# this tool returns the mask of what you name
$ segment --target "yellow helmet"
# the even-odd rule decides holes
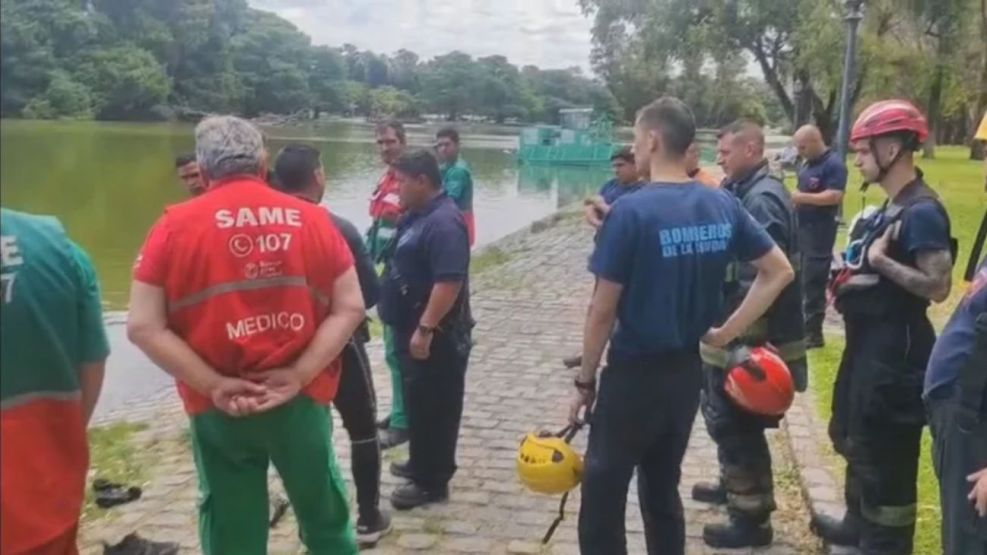
[[[519,478],[526,487],[535,492],[547,494],[561,494],[569,491],[580,483],[583,470],[583,462],[581,456],[562,438],[550,433],[528,433],[520,444],[517,459],[517,470]]]

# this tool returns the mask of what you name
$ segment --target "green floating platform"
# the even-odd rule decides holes
[[[600,118],[593,122],[592,109],[588,108],[562,109],[559,113],[561,122],[560,126],[548,125],[529,127],[522,130],[519,141],[518,161],[523,164],[592,165],[609,163],[611,155],[621,147],[613,141],[612,125],[608,120]]]

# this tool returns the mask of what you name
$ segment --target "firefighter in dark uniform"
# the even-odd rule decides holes
[[[935,192],[928,187],[912,159],[929,132],[922,112],[904,100],[878,101],[862,112],[853,127],[850,137],[857,167],[867,183],[878,183],[889,198],[879,210],[851,231],[843,268],[831,284],[836,306],[845,321],[846,345],[836,379],[830,433],[836,451],[847,460],[845,494],[847,513],[841,521],[825,515],[813,515],[812,530],[831,544],[857,546],[866,554],[911,554],[916,517],[917,472],[922,428],[926,422],[922,396],[925,371],[936,336],[926,313],[930,301],[945,301],[950,291],[954,242],[950,238],[950,220]]]
[[[940,486],[942,552],[949,554],[987,554],[987,257],[982,257],[984,242],[987,237],[987,212],[985,212],[969,258],[965,278],[972,283],[936,343],[931,355],[925,381],[925,398],[933,441],[932,451],[933,463]],[[975,139],[987,141],[987,114]]]
[[[775,508],[770,454],[764,429],[777,427],[781,418],[757,415],[743,410],[728,398],[724,389],[725,369],[729,367],[728,350],[704,345],[701,351],[705,381],[701,405],[708,432],[717,445],[721,474],[718,483],[698,483],[693,490],[693,498],[699,501],[728,504],[729,522],[709,524],[704,527],[704,540],[710,547],[731,548],[768,545],[774,539],[769,517]],[[729,126],[719,134],[719,163],[727,175],[723,187],[737,196],[746,210],[758,221],[788,258],[796,272],[796,279],[786,287],[766,314],[746,331],[736,343],[756,346],[769,343],[777,349],[793,374],[793,380],[798,391],[805,391],[807,371],[799,264],[798,231],[794,208],[784,185],[769,174],[767,161],[764,156],[764,133],[758,124],[740,121]],[[722,319],[737,309],[751,287],[756,271],[750,264],[735,262],[728,271],[724,290],[725,304]]]

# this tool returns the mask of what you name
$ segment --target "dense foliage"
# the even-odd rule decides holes
[[[738,113],[756,115],[760,98],[769,117],[776,113],[790,127],[813,120],[829,137],[835,132],[842,75],[846,1],[840,0],[579,0],[587,14],[594,17],[594,67],[615,94],[628,114],[652,97],[654,89],[681,93],[697,107],[697,117],[724,120]],[[852,100],[858,104],[892,96],[909,98],[925,109],[935,130],[928,148],[939,142],[967,143],[987,105],[987,0],[865,0]],[[740,69],[751,59],[764,80],[752,83]]]
[[[3,117],[133,119],[161,119],[204,112],[228,112],[246,115],[305,113],[315,115],[326,112],[374,117],[387,115],[413,119],[422,113],[438,113],[454,119],[467,115],[485,116],[500,123],[508,119],[550,121],[556,118],[558,108],[591,105],[615,116],[621,109],[607,87],[581,74],[578,68],[545,71],[533,66],[517,67],[500,55],[476,59],[457,51],[425,61],[406,49],[389,56],[360,50],[350,44],[339,48],[312,45],[310,39],[290,23],[273,14],[250,8],[245,0],[4,0],[2,7],[2,63],[2,113]]]

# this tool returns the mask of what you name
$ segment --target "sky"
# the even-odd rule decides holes
[[[252,7],[274,12],[290,21],[312,38],[313,43],[334,46],[350,43],[362,50],[391,54],[402,48],[415,52],[424,59],[458,49],[476,57],[498,54],[506,56],[516,66],[532,64],[544,69],[577,66],[590,73],[591,28],[592,19],[583,15],[576,0],[249,0]]]

